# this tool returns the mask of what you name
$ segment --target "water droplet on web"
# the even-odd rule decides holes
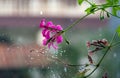
[[[115,52],[113,55],[114,59],[117,55]]]
[[[55,62],[56,66],[58,63],[59,62]]]
[[[101,35],[102,31],[102,28],[99,28],[98,30],[99,36],[102,36],[102,33]]]
[[[17,46],[17,49],[21,48]]]
[[[101,26],[98,30],[100,33],[102,30]]]
[[[33,60],[35,58],[32,57],[29,59]]]
[[[65,67],[64,66],[64,71],[67,72],[67,68]]]
[[[43,51],[40,53],[44,54],[46,52]]]
[[[73,19],[70,19],[71,22],[73,22]]]
[[[55,57],[59,56],[57,55],[56,53]]]
[[[99,36],[102,36],[102,34],[99,34]]]
[[[82,66],[81,65],[80,70],[82,70],[86,67],[84,66]]]
[[[53,78],[56,78],[55,74],[53,74]]]
[[[32,72],[32,69],[29,69],[28,72]]]
[[[40,11],[40,15],[43,15],[43,11]]]
[[[60,56],[62,56],[62,53],[60,53]]]
[[[50,69],[49,65],[48,68],[49,69]]]
[[[63,50],[63,52],[66,52],[66,50]]]
[[[40,51],[36,50],[37,53]]]
[[[29,54],[28,57],[31,57]]]
[[[53,70],[50,71],[53,73]]]
[[[52,58],[55,58],[53,55]]]
[[[36,56],[41,56],[39,54]]]
[[[11,48],[7,48],[7,51],[11,50],[9,49]]]

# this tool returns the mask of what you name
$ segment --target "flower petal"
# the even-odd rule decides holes
[[[50,39],[50,31],[47,31],[45,35],[46,39]]]
[[[53,43],[51,42],[48,43],[48,47],[50,50],[50,48]]]
[[[57,25],[56,28],[58,30],[62,30],[64,29],[60,26],[62,25]]]
[[[43,28],[42,33],[43,37],[45,37],[45,39],[43,41],[43,45],[48,45],[48,48],[52,47],[51,46],[56,49],[58,48],[58,44],[62,42],[63,42],[63,38],[61,34],[62,33],[58,33],[62,30],[64,29],[60,26],[62,25],[55,25],[51,22],[53,21],[50,21],[46,23],[44,18],[43,20],[41,20],[40,24],[40,28]]]
[[[40,26],[38,27],[43,28],[44,27],[46,23],[45,24],[45,19],[42,19],[40,23]]]
[[[43,29],[45,30],[42,30],[42,34],[44,38],[45,37],[47,32],[49,31],[47,29]]]
[[[50,27],[53,25],[52,21],[47,22],[47,25],[45,26]]]
[[[60,34],[60,36],[58,36],[57,35],[56,40],[58,44],[62,42],[63,42],[63,38]]]
[[[47,39],[44,39],[43,41],[43,45],[47,45],[46,42],[47,44]]]
[[[54,45],[52,42],[52,46],[54,49],[58,49],[58,45],[54,43]]]

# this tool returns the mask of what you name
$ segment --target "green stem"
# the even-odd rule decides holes
[[[82,20],[86,17],[92,13],[88,13],[90,14],[87,14],[84,16],[80,18],[70,25],[64,30],[64,32],[68,31],[70,29]]]
[[[114,47],[118,45],[119,45],[120,41],[119,41],[115,43],[111,46]]]
[[[86,0],[84,0],[92,6],[93,5],[90,1]]]
[[[103,10],[113,16],[118,17],[116,18],[120,18],[120,16],[117,16],[111,13],[106,10]]]
[[[107,49],[102,57],[98,63],[95,68],[91,73],[84,77],[86,78],[93,74],[97,69],[100,65],[103,60],[108,52],[112,46],[112,43],[116,36],[116,31],[112,38],[110,42],[110,44],[107,48]]]
[[[75,67],[84,66],[85,65],[86,67],[90,65],[89,64],[70,64],[66,63],[58,58],[51,58],[57,61],[65,66],[71,67]]]
[[[109,46],[106,51],[105,53],[98,63],[95,68],[91,73],[84,77],[87,78],[88,77],[95,72],[100,65],[103,60],[105,56],[108,52],[110,50],[111,46]]]
[[[77,24],[82,20],[91,14],[93,13],[89,13],[85,15],[74,22],[66,28],[63,32],[63,33],[67,31],[73,27]],[[110,15],[120,18],[119,16],[116,16],[109,12],[104,9],[104,11],[109,13]],[[109,6],[106,7],[113,7],[120,6],[120,5],[111,5]],[[93,12],[95,12],[102,9],[104,8],[97,8],[99,9],[95,8],[98,9]],[[91,3],[90,3],[91,5],[93,4]],[[88,0],[86,0],[86,1],[87,1]],[[97,4],[97,6],[98,6],[98,5]],[[102,5],[101,4],[101,6],[102,6]]]
[[[115,38],[117,34],[117,33],[116,31],[112,38],[110,42],[110,46],[111,46],[113,41]]]
[[[113,7],[117,7],[120,6],[120,5],[110,5],[103,4],[99,5],[95,5],[98,6],[103,6],[105,8]]]

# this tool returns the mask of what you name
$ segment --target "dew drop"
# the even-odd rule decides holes
[[[64,71],[67,72],[67,68],[65,67],[64,66]]]
[[[27,56],[30,57],[30,55]]]
[[[45,54],[44,50],[43,52],[42,50],[41,54]]]
[[[36,50],[37,53],[40,51]]]
[[[53,74],[53,78],[56,78],[55,74]]]
[[[63,52],[66,52],[66,50],[63,50]]]
[[[73,19],[70,19],[71,22],[73,22]]]
[[[82,66],[81,65],[80,70],[82,70],[86,67]]]
[[[43,15],[43,11],[40,11],[40,15]]]
[[[113,55],[114,59],[117,55],[115,52]]]
[[[56,53],[55,57],[59,56],[57,55]]]
[[[51,57],[54,58],[54,56]]]
[[[32,72],[32,69],[29,69],[28,72]]]
[[[62,53],[60,53],[60,56],[62,56]]]
[[[7,48],[7,51],[11,50],[9,49],[11,48]]]
[[[47,68],[50,69],[49,65]]]
[[[33,60],[35,58],[32,57],[29,59]]]
[[[102,36],[102,34],[99,34],[99,36]]]
[[[21,48],[17,46],[17,49]]]
[[[36,56],[41,56],[39,54]]]

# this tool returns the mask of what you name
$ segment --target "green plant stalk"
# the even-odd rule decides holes
[[[99,5],[95,5],[98,6],[103,6],[105,8],[113,7],[117,7],[120,6],[120,5],[110,5],[103,4]]]
[[[89,3],[92,7],[93,3],[89,2],[91,1],[85,0],[88,4]]]
[[[105,53],[98,63],[95,68],[91,73],[84,77],[86,78],[93,74],[97,69],[100,65],[104,58],[110,49],[111,47],[110,45],[105,52]]]
[[[72,28],[73,27],[86,17],[92,13],[88,13],[90,14],[87,14],[84,16],[80,18],[73,23],[67,27],[64,31],[65,32]]]
[[[73,27],[86,17],[90,15],[91,14],[93,13],[88,13],[90,14],[87,14],[84,16],[80,18],[70,25],[64,30],[63,30],[61,34],[62,34],[67,31]],[[78,65],[66,64],[69,66],[73,66],[72,67],[76,66],[80,66],[82,65]],[[103,8],[98,8],[98,9],[93,12],[95,12],[102,9]],[[111,41],[113,41],[114,38],[115,37],[113,37]],[[108,7],[112,7],[114,6],[110,6]],[[114,36],[117,34],[115,32],[115,35]],[[107,12],[108,11],[104,10],[105,11]],[[111,43],[109,44],[113,45]],[[114,45],[116,45],[115,43]],[[97,66],[96,64],[95,66]],[[108,13],[109,13],[110,12],[108,12]],[[112,15],[112,14],[111,13],[111,15]],[[113,14],[113,16],[114,16],[114,15]],[[116,16],[115,15],[115,17],[116,17]],[[120,43],[120,42],[119,41],[119,43]],[[117,42],[117,44],[118,44],[118,43]],[[113,47],[114,46],[112,46],[112,47]],[[96,69],[97,69],[97,68],[96,67]]]
[[[118,16],[114,15],[106,10],[103,10],[113,16],[118,17],[116,18],[120,18],[120,16]]]
[[[120,44],[120,41],[117,42],[112,45],[114,47]]]
[[[113,39],[114,39],[116,34],[115,34],[112,39],[110,43],[110,45],[107,49],[105,53],[99,62],[96,66],[96,67],[91,73],[84,77],[84,78],[89,77],[93,72],[94,74],[94,72],[99,66],[103,60],[106,54],[107,54],[111,47]],[[64,30],[60,33],[62,34],[70,29],[80,22],[82,20],[91,14],[93,13],[88,13],[90,14],[87,14],[77,20],[70,25]],[[69,66],[74,66],[72,67],[76,66],[80,66],[82,65],[78,65],[66,64],[62,62],[63,64]],[[109,12],[105,10],[104,11],[109,13],[110,15],[120,18],[119,16],[116,16]],[[101,10],[103,10],[103,8],[95,8],[98,9],[93,12],[95,12]],[[115,5],[113,6],[106,6],[109,7],[117,7]],[[60,60],[56,60],[59,61],[60,63]],[[120,6],[120,5],[116,5],[119,6]],[[102,5],[101,4],[101,6],[102,6]],[[120,43],[120,42],[119,41],[119,43]],[[117,42],[117,44],[118,44],[118,43]],[[115,45],[116,45],[116,44],[115,43]]]
[[[114,40],[116,36],[116,31],[112,38],[110,42],[110,44],[107,48],[104,54],[98,63],[95,68],[91,73],[84,77],[85,78],[86,78],[93,74],[97,69],[98,68],[105,57],[107,53],[108,53],[112,46],[113,40]]]
[[[91,14],[92,14],[94,13],[89,13],[85,15],[74,22],[70,25],[64,30],[63,30],[62,34],[69,30],[81,21],[85,18]],[[100,10],[102,8],[95,8],[98,9],[93,12],[95,12]]]
[[[94,13],[89,13],[85,15],[74,22],[70,25],[64,30],[63,30],[61,34],[62,34],[70,29],[80,22],[82,20],[91,14],[92,14]],[[100,7],[101,8],[95,8],[98,9],[93,12],[95,12],[100,10],[104,10],[104,11],[109,13],[110,15],[120,18],[119,16],[116,16],[109,12],[105,10],[105,8],[112,7],[120,6],[120,5],[110,5],[112,6],[108,5],[110,6],[104,7],[104,9]],[[98,6],[103,6],[103,4],[99,5],[95,5]],[[90,6],[92,4],[91,2]],[[86,0],[86,1],[87,1],[88,0]]]

